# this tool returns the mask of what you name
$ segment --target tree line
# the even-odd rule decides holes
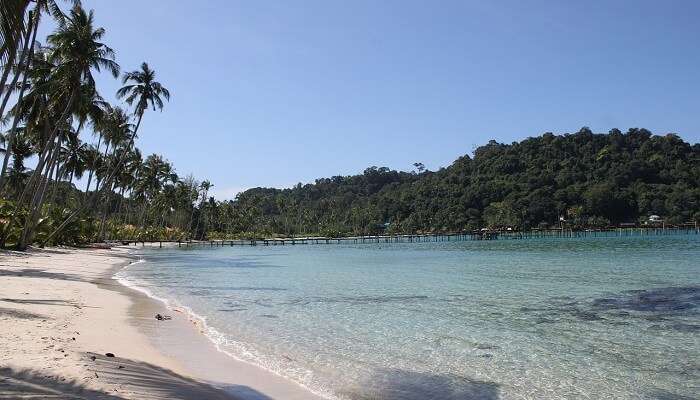
[[[104,41],[106,30],[95,25],[94,11],[85,11],[78,0],[65,12],[54,0],[5,0],[0,3],[0,127],[0,155],[3,161],[0,173],[0,247],[26,248],[30,244],[76,244],[113,239],[190,239],[309,235],[335,236],[386,233],[430,233],[468,231],[486,227],[520,229],[559,227],[578,229],[605,227],[622,223],[646,224],[651,215],[657,215],[667,224],[678,224],[700,220],[700,144],[689,144],[674,134],[660,136],[639,128],[595,134],[588,127],[567,135],[545,134],[509,144],[492,141],[439,170],[431,171],[418,161],[413,171],[398,171],[383,167],[369,167],[362,174],[324,178],[288,189],[254,188],[241,193],[233,200],[219,201],[209,195],[212,183],[178,175],[172,164],[159,154],[143,155],[135,145],[145,114],[163,109],[171,94],[146,62],[134,71],[122,73],[114,52]],[[123,86],[115,93],[122,105],[110,104],[99,92],[94,77],[98,72],[121,78]],[[49,18],[57,26],[42,43],[36,39],[40,24]],[[77,182],[85,182],[85,188],[78,189]]]
[[[94,12],[85,10],[79,1],[73,1],[69,10],[64,10],[53,0],[3,0],[0,4],[0,60],[3,66],[0,81],[0,124],[3,128],[0,138],[1,169],[0,174],[0,246],[24,249],[30,244],[79,244],[111,238],[185,238],[201,230],[201,205],[211,184],[197,181],[193,177],[179,178],[172,164],[158,154],[144,156],[134,144],[147,111],[162,110],[171,93],[157,80],[155,71],[145,62],[138,69],[122,74],[113,49],[103,42],[106,30],[96,25]],[[99,92],[95,79],[96,73],[106,73],[124,83],[115,96],[124,102],[123,106],[111,104]],[[41,43],[37,38],[39,27],[49,19],[56,27]],[[74,184],[87,174],[85,190],[78,190]]]
[[[436,171],[427,171],[422,163],[416,163],[414,172],[395,171],[384,167],[369,167],[362,174],[318,179],[313,183],[286,189],[256,188],[240,193],[233,201],[217,202],[212,199],[206,204],[208,229],[217,237],[283,235],[316,235],[333,236],[390,233],[430,233],[468,231],[484,228],[526,230],[541,228],[589,229],[615,226],[622,223],[647,224],[650,216],[657,215],[667,224],[693,223],[700,220],[700,144],[689,144],[674,134],[658,136],[645,129],[633,128],[624,133],[616,128],[605,134],[595,134],[585,127],[576,133],[560,135],[549,133],[508,144],[493,141],[458,159],[451,165]]]

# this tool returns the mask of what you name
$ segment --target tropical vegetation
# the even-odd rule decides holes
[[[0,79],[0,124],[3,128],[0,137],[0,155],[3,161],[0,173],[0,246],[23,249],[32,244],[81,244],[115,237],[139,239],[186,239],[200,222],[199,201],[203,187],[191,177],[181,179],[175,172],[173,165],[159,154],[144,156],[134,143],[147,110],[162,110],[171,93],[157,80],[155,71],[145,62],[136,70],[121,74],[122,86],[115,97],[124,101],[125,105],[110,104],[101,94],[95,80],[95,74],[106,73],[117,79],[121,71],[113,50],[105,42],[106,30],[96,25],[94,12],[85,10],[79,1],[72,1],[66,11],[53,0],[4,0],[0,5],[0,60],[3,64]],[[56,27],[42,44],[36,39],[41,24],[47,19]],[[87,175],[84,191],[73,184]]]
[[[655,135],[645,129],[629,129],[625,134],[616,128],[605,134],[595,134],[587,127],[575,133],[562,135],[548,133],[509,144],[493,141],[458,159],[451,165],[436,171],[427,171],[422,163],[416,163],[414,172],[395,171],[385,167],[369,167],[360,175],[328,177],[288,189],[254,188],[239,194],[235,200],[224,202],[209,201],[207,210],[209,229],[219,236],[314,235],[332,236],[389,233],[430,233],[470,231],[483,228],[525,230],[549,228],[582,229],[648,225],[650,216],[659,216],[650,222],[668,224],[694,224],[700,220],[700,144],[689,144],[675,134]]]
[[[65,10],[53,0],[3,0],[0,4],[0,158],[0,246],[24,249],[31,244],[80,244],[110,240],[181,240],[271,236],[334,236],[391,233],[429,233],[469,231],[484,228],[522,230],[549,228],[585,229],[652,223],[684,224],[700,221],[700,144],[689,144],[675,134],[655,135],[645,129],[614,130],[598,135],[586,127],[575,133],[560,135],[549,133],[508,144],[492,141],[444,168],[432,172],[416,161],[414,171],[398,171],[383,167],[368,167],[362,174],[319,179],[287,189],[255,188],[242,192],[232,200],[218,201],[210,195],[212,183],[178,175],[170,161],[158,154],[143,155],[136,145],[146,113],[162,110],[172,95],[145,61],[137,69],[123,74],[112,49],[105,42],[107,31],[96,24],[94,12],[84,10],[79,1],[71,1]],[[121,79],[123,85],[114,95],[119,104],[108,102],[97,86],[95,76],[100,73]],[[40,24],[51,20],[55,28],[43,43],[36,40]]]

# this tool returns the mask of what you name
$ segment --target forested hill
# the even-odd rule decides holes
[[[561,216],[568,227],[588,227],[622,223],[646,221],[650,215],[661,215],[669,224],[700,220],[700,144],[690,144],[673,134],[658,136],[644,129],[631,129],[624,133],[615,129],[606,134],[594,134],[587,127],[574,134],[556,135],[550,133],[511,144],[503,144],[492,141],[476,150],[472,156],[466,155],[440,171],[404,172],[374,167],[366,169],[363,174],[319,179],[313,184],[301,185],[288,189],[255,188],[243,192],[233,201],[213,204],[211,229],[230,233],[307,234],[341,235],[378,232],[383,226],[390,232],[428,232],[470,230],[486,226],[528,228],[559,225]]]

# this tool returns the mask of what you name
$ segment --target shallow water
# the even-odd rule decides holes
[[[134,264],[120,273],[120,277],[176,304],[183,305],[205,320],[211,337],[223,351],[276,372],[332,399],[423,399],[691,399],[700,397],[700,235],[677,236],[481,241],[393,244],[268,246],[154,250],[141,252],[145,262]]]

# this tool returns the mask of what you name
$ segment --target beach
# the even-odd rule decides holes
[[[333,400],[455,400],[474,399],[505,400],[697,398],[698,328],[698,235],[616,236],[549,238],[525,240],[474,240],[409,243],[354,243],[284,246],[210,246],[137,250],[140,260],[117,273],[122,281],[186,311],[196,320],[207,321],[199,338],[208,337],[222,352],[269,370]],[[222,380],[209,374],[226,368],[210,368],[212,357],[197,354],[200,358],[188,363],[212,381]],[[157,347],[178,360],[186,360],[195,352],[177,353],[185,346],[156,342]],[[165,332],[148,335],[164,342],[172,337]],[[152,324],[158,330],[169,325]]]
[[[59,248],[24,252],[0,252],[0,399],[42,398],[53,399],[314,399],[314,395],[300,387],[270,372],[222,354],[204,337],[186,314],[120,284],[113,276],[117,271],[135,260],[127,249],[76,249]],[[157,313],[167,317],[162,320],[156,319]]]
[[[107,249],[58,248],[0,253],[0,399],[174,399],[307,400],[320,399],[453,400],[472,399],[697,398],[698,327],[697,235],[662,236],[340,245],[206,247],[197,249],[122,247]]]

